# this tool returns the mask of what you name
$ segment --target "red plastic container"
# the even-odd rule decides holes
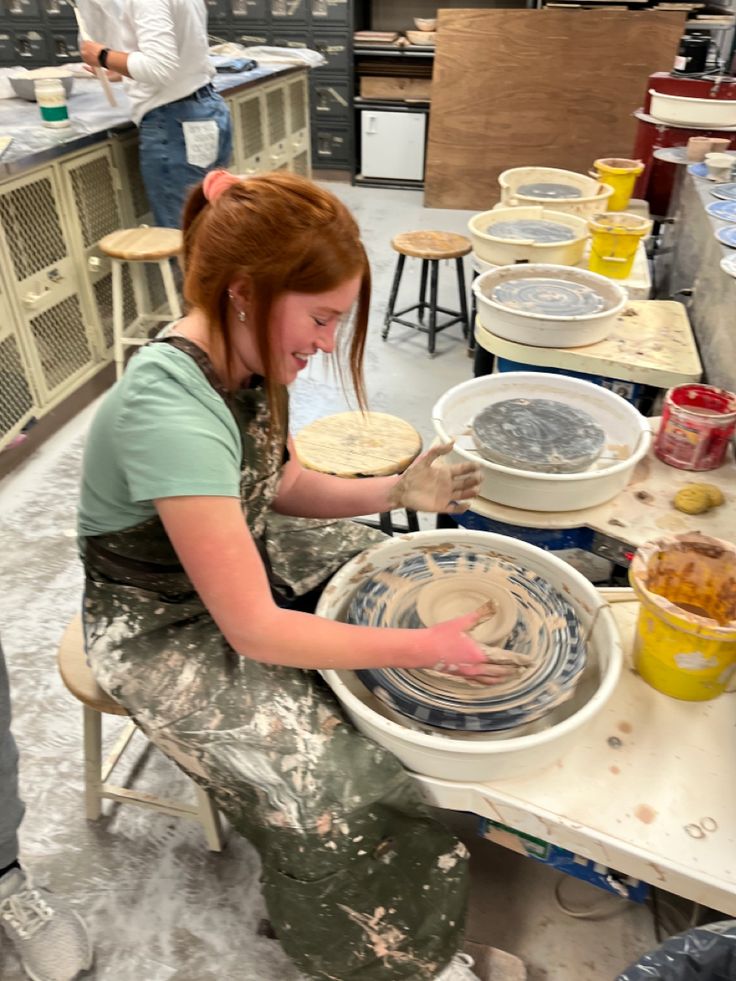
[[[654,445],[654,452],[665,463],[683,470],[700,471],[715,469],[723,463],[729,442],[736,429],[736,395],[730,391],[699,384],[687,384],[670,389],[666,394],[661,423]]]

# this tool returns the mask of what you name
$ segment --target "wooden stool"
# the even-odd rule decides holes
[[[113,232],[102,238],[98,244],[101,251],[112,259],[113,342],[116,377],[121,377],[124,366],[124,346],[145,344],[150,339],[146,336],[136,336],[140,328],[148,322],[172,321],[181,318],[182,312],[169,261],[182,251],[182,233],[177,229],[142,226]],[[122,278],[123,264],[146,263],[158,263],[170,312],[162,315],[145,310],[146,304],[140,280],[134,272],[132,280],[139,315],[126,329],[124,322],[124,303]]]
[[[399,253],[381,338],[386,339],[392,322],[398,322],[428,334],[428,350],[430,355],[434,355],[436,333],[458,322],[462,323],[463,335],[467,339],[470,330],[463,262],[463,257],[471,252],[471,243],[466,237],[453,233],[437,231],[417,231],[399,234],[392,241],[392,248]],[[394,310],[406,256],[422,259],[419,302],[397,312]],[[437,294],[439,262],[444,259],[455,259],[456,263],[460,308],[460,312],[438,307]],[[418,322],[404,319],[404,315],[418,309]],[[430,296],[426,301],[427,274],[431,267]],[[450,318],[441,324],[437,323],[437,313],[447,314]],[[428,326],[424,326],[425,309],[429,311]]]
[[[346,478],[385,476],[402,473],[421,452],[422,442],[420,435],[409,423],[392,415],[376,412],[345,412],[332,415],[316,421],[302,429],[294,438],[298,459],[304,468]],[[386,534],[392,535],[394,531],[390,512],[380,513],[378,525]],[[406,509],[408,531],[419,531],[416,512]]]
[[[85,807],[87,820],[96,820],[101,816],[101,800],[107,799],[122,803],[135,803],[173,816],[193,818],[203,826],[209,850],[220,852],[224,845],[219,815],[207,792],[195,783],[197,804],[193,805],[159,798],[148,793],[110,784],[108,779],[137,729],[132,721],[127,725],[103,763],[102,758],[102,714],[127,716],[127,711],[100,688],[86,662],[81,618],[77,615],[68,626],[59,647],[58,662],[61,677],[68,690],[82,703],[85,768]]]

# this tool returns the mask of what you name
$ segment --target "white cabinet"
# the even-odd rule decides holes
[[[424,176],[426,113],[392,111],[374,111],[364,110],[361,114],[361,175],[366,178],[388,178],[421,181]]]

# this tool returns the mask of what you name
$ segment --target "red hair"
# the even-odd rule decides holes
[[[262,361],[274,424],[280,425],[283,411],[270,376],[273,361],[268,328],[274,301],[286,292],[319,293],[330,291],[355,276],[360,276],[360,290],[351,329],[341,341],[338,363],[344,361],[344,351],[349,337],[349,365],[353,386],[361,409],[366,404],[362,365],[367,329],[371,285],[369,264],[356,221],[338,198],[309,180],[286,172],[275,172],[224,183],[213,200],[208,201],[201,183],[192,190],[183,217],[185,283],[184,294],[188,304],[204,311],[212,331],[221,339],[228,367],[231,362],[233,344],[228,330],[228,286],[240,277],[249,283],[253,329],[259,355]]]

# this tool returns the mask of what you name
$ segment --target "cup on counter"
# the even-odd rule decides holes
[[[706,154],[712,151],[712,142],[709,137],[697,136],[689,138],[686,149],[686,155],[688,160],[695,162],[702,162],[705,158]]]
[[[729,149],[732,141],[728,138],[723,138],[709,137],[710,145],[710,152],[721,153]]]
[[[721,152],[710,152],[705,155],[705,162],[707,169],[709,178],[718,182],[726,181],[730,180],[733,166],[736,158],[729,154]]]

